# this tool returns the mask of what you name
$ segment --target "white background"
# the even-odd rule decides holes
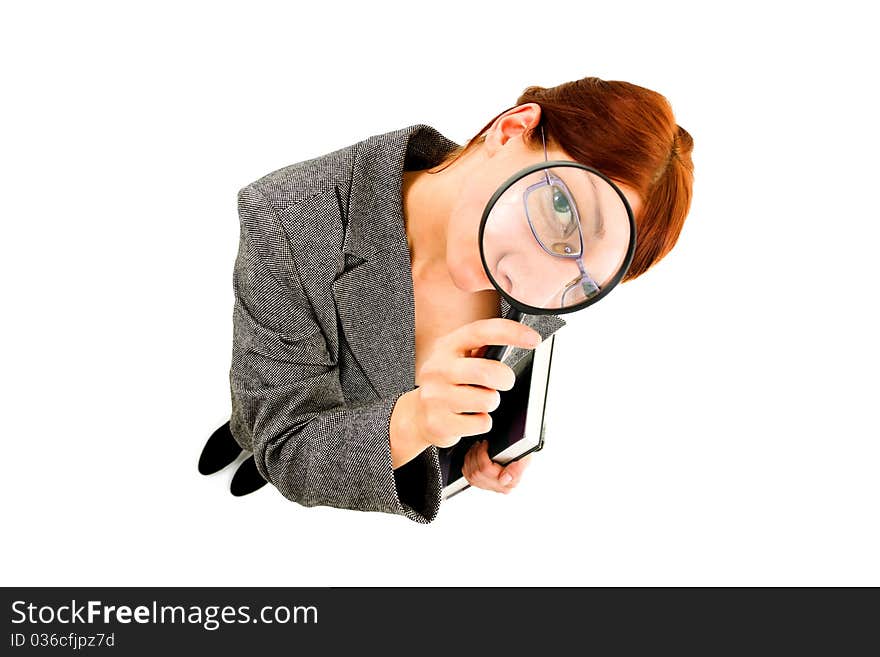
[[[880,585],[877,309],[878,155],[875,36],[864,3],[590,3],[555,1],[545,6],[534,2],[352,3],[32,3],[4,6],[0,20],[2,67],[3,376],[2,583],[6,585]],[[298,506],[269,486],[246,498],[227,493],[233,467],[207,479],[195,471],[200,448],[212,430],[228,419],[237,189],[270,171],[412,123],[427,122],[461,145],[531,84],[549,86],[590,75],[640,84],[664,94],[695,141],[695,198],[679,244],[657,267],[575,317],[560,334],[550,395],[547,444],[510,496],[472,489],[445,503],[434,523],[422,526],[401,516]]]

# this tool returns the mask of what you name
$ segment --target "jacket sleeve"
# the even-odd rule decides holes
[[[297,274],[295,260],[279,220],[264,195],[252,183],[238,192],[240,239],[234,272],[233,354],[229,385],[245,431],[251,434],[255,463],[260,474],[287,498],[305,506],[327,505],[339,508],[399,514],[419,523],[431,523],[439,510],[442,486],[437,449],[432,445],[402,467],[393,469],[390,446],[390,417],[399,395],[348,405],[340,383],[338,366],[329,355],[326,341]]]

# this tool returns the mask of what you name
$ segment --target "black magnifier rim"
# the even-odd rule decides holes
[[[636,225],[632,210],[625,196],[615,183],[602,173],[594,168],[572,160],[550,160],[527,166],[510,177],[495,191],[484,209],[479,230],[479,241],[481,261],[488,277],[497,291],[515,308],[523,312],[534,315],[557,315],[578,311],[604,298],[625,276],[633,260],[636,243]],[[610,185],[618,195],[626,209],[630,230],[630,240],[623,263],[619,270],[597,295],[573,306],[553,309],[536,307],[520,302],[505,292],[493,277],[486,261],[483,245],[483,237],[488,217],[498,198],[511,186],[523,177],[536,171],[555,167],[569,167],[583,169],[598,176]]]

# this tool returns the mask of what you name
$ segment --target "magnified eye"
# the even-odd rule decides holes
[[[556,186],[553,186],[553,202],[555,211],[559,213],[571,213],[570,204],[569,206],[568,200],[560,188]]]
[[[564,256],[578,255],[580,247],[577,209],[564,187],[560,184],[538,185],[526,198],[527,210],[532,227],[538,240],[547,251]]]
[[[552,188],[552,196],[553,214],[554,222],[561,231],[563,237],[568,236],[575,228],[575,218],[567,196],[558,186],[554,185]]]

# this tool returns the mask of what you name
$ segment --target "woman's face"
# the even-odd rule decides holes
[[[536,307],[557,308],[577,302],[568,291],[563,304],[562,293],[566,283],[581,277],[576,259],[555,256],[550,253],[570,253],[570,246],[579,247],[579,237],[570,213],[559,212],[567,208],[563,196],[561,204],[543,203],[547,195],[531,192],[527,220],[523,194],[531,186],[546,180],[544,170],[539,170],[514,184],[498,199],[486,224],[484,235],[484,253],[493,278],[512,297]],[[451,214],[447,234],[447,267],[454,282],[460,289],[473,292],[494,288],[484,269],[480,255],[479,227],[486,204],[501,184],[523,168],[544,161],[544,151],[528,149],[522,139],[522,132],[504,137],[501,126],[495,134],[491,132],[478,157],[465,175]],[[611,187],[589,172],[573,167],[555,167],[549,171],[560,177],[575,203],[584,237],[584,263],[591,276],[600,286],[617,272],[629,242],[629,225],[623,205]],[[635,190],[615,181],[637,216],[643,203]],[[597,238],[592,235],[595,219],[589,211],[591,207],[604,207],[604,233]],[[548,145],[547,154],[549,160],[574,160],[566,152]],[[544,246],[537,241],[533,229],[541,236]],[[538,190],[548,192],[548,186]]]

